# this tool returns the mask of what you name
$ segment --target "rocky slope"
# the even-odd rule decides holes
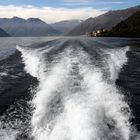
[[[0,27],[0,37],[10,37],[10,35],[2,29]]]
[[[90,32],[98,29],[101,28],[111,29],[112,27],[116,25],[120,22],[126,19],[137,11],[139,11],[140,9],[140,5],[138,6],[129,8],[121,10],[110,11],[104,14],[94,18],[90,18],[83,22],[79,25],[70,31],[67,35],[72,35],[70,36],[77,35],[82,35],[86,33],[86,32]]]
[[[109,36],[113,36],[124,37],[140,37],[140,11],[139,11],[135,13],[127,19],[121,22],[114,27],[113,27],[109,33]]]
[[[51,26],[55,29],[59,31],[63,34],[65,34],[69,32],[71,30],[82,22],[81,20],[64,20],[66,21],[62,21],[55,23],[51,24]]]

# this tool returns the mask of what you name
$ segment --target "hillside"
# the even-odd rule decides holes
[[[30,18],[26,20],[18,17],[14,17],[10,19],[6,18],[1,18],[0,21],[0,28],[1,28],[6,31],[6,32],[12,36],[16,37],[33,36],[44,36],[53,35],[57,35],[60,33],[54,29],[49,25],[47,24],[43,21],[37,18]]]
[[[120,22],[119,24],[112,28],[112,29],[109,34],[109,36],[113,36],[126,37],[140,37],[140,11],[139,11],[135,13],[134,14],[124,21]]]
[[[66,21],[62,21],[55,23],[51,24],[51,26],[55,29],[59,31],[63,34],[65,34],[69,32],[71,30],[82,22],[83,21],[77,20],[64,20]]]
[[[10,37],[10,35],[2,29],[0,27],[0,37]]]
[[[140,10],[140,6],[135,6],[137,7],[133,7],[121,10],[110,11],[104,14],[94,18],[90,18],[83,22],[79,25],[77,26],[68,33],[67,35],[73,36],[74,35],[83,35],[87,32],[90,32],[96,30],[100,28],[110,29],[114,26],[118,24],[120,22],[126,19],[130,16],[136,12]]]

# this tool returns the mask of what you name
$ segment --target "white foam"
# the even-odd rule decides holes
[[[25,66],[25,70],[33,76],[38,78],[40,76],[38,75],[40,68],[39,69],[40,66],[40,59],[37,53],[35,52],[38,50],[33,50],[27,49],[27,50],[22,48],[22,47],[17,46],[16,48],[21,52],[22,52],[22,56],[23,60],[26,65]]]
[[[0,126],[0,140],[16,140],[16,138],[19,132],[15,130],[8,128],[1,128],[1,123]]]
[[[106,64],[108,65],[110,73],[110,79],[114,81],[118,78],[118,75],[123,65],[127,62],[127,58],[126,54],[129,50],[130,49],[129,46],[127,46],[123,48],[109,49],[111,50],[107,49],[104,50],[105,54],[106,54],[109,56],[104,59],[108,62]]]
[[[107,83],[107,82],[103,80],[101,72],[98,70],[96,70],[92,71],[88,70],[88,73],[85,74],[85,83],[87,86],[87,93],[89,93],[90,107],[92,112],[91,114],[93,115],[96,121],[96,123],[94,123],[94,127],[96,127],[98,132],[96,132],[97,135],[103,139],[108,140],[113,139],[113,135],[114,136],[120,135],[120,139],[127,140],[129,140],[130,136],[130,126],[129,119],[130,115],[129,112],[124,112],[123,113],[123,109],[127,109],[129,111],[129,106],[125,103],[123,99],[123,95],[121,95],[114,85],[111,85]],[[107,123],[116,129],[117,131],[116,133],[108,132],[110,131],[108,127],[107,128]]]
[[[114,83],[118,75],[118,73],[122,67],[127,61],[126,53],[128,50],[128,48],[123,49],[109,50],[105,53],[109,56],[101,59],[106,59],[107,62],[105,67],[109,67],[110,74],[110,78],[113,82],[109,84],[103,77],[103,73],[101,69],[94,66],[90,65],[88,54],[83,51],[79,49],[76,55],[73,54],[73,49],[67,48],[63,53],[59,54],[59,60],[56,55],[54,66],[52,64],[50,71],[46,73],[47,65],[43,54],[36,50],[25,50],[21,48],[18,48],[22,53],[23,60],[25,64],[25,69],[32,75],[38,78],[40,82],[36,95],[32,102],[34,104],[35,108],[32,118],[33,135],[36,140],[100,140],[111,140],[115,138],[117,140],[130,140],[131,129],[131,125],[129,121],[130,116],[129,107],[125,101],[124,102],[124,97],[116,87]],[[78,74],[82,77],[79,81],[77,74],[72,74],[74,65],[79,69]],[[74,85],[74,82],[79,82],[79,86]],[[84,62],[86,60],[85,65],[80,62]],[[77,86],[80,89],[76,89]]]
[[[6,76],[9,75],[5,72],[0,72],[0,76]]]

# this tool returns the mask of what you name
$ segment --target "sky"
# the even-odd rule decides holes
[[[27,19],[28,18],[32,17],[39,18],[43,20],[48,23],[52,23],[61,21],[62,20],[68,20],[75,19],[84,20],[90,17],[95,17],[106,12],[110,10],[124,9],[130,7],[138,5],[140,5],[140,0],[0,0],[0,17],[2,18],[4,17],[11,18],[14,16],[16,16]]]

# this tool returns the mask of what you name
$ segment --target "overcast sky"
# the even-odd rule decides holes
[[[109,10],[112,10],[121,9],[133,6],[138,5],[140,4],[140,0],[0,0],[0,17],[6,17],[10,18],[14,16],[18,16],[26,19],[30,17],[33,17],[40,18],[48,23],[53,23],[62,20],[79,19],[84,20],[90,17],[94,17],[99,15]]]

